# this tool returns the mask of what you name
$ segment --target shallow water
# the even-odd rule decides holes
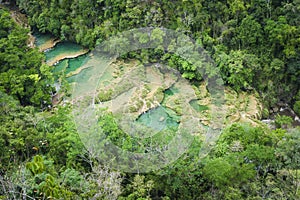
[[[164,107],[169,97],[173,96],[173,95],[178,93],[179,92],[178,88],[176,88],[173,86],[170,87],[170,88],[164,91],[164,97],[162,102],[161,103]]]
[[[164,92],[166,97],[169,96],[175,95],[174,94],[179,92],[179,90],[173,86],[168,89],[164,91],[166,92]]]
[[[60,42],[53,48],[45,53],[46,57],[46,61],[48,62],[57,61],[55,60],[60,60],[64,57],[69,55],[73,55],[78,53],[79,52],[83,51],[84,49],[83,47],[74,43],[68,42]]]
[[[99,77],[101,82],[105,85],[109,84],[113,78],[113,68],[105,69],[107,62],[103,62],[106,60],[101,58],[93,59],[89,59],[89,55],[87,54],[82,55],[75,58],[68,58],[61,60],[60,59],[67,55],[75,55],[85,49],[81,46],[70,42],[60,42],[52,48],[45,52],[47,63],[52,62],[58,60],[60,61],[53,66],[53,71],[56,76],[57,81],[62,73],[66,75],[76,72],[73,76],[67,76],[67,81],[70,83],[79,81],[88,82],[91,74],[89,66],[93,66],[97,63],[98,68],[104,73]],[[180,116],[176,115],[176,112],[166,107],[165,103],[170,97],[179,92],[179,89],[172,87],[164,91],[164,98],[160,106],[149,110],[141,115],[137,118],[136,122],[151,128],[157,131],[172,130],[177,130],[179,126]],[[51,35],[43,34],[35,34],[36,40],[36,45],[40,46],[52,40]],[[207,108],[197,104],[197,101],[191,101],[190,103],[193,108],[198,111],[206,110]],[[81,72],[77,71],[82,68]],[[103,71],[101,67],[99,67],[103,65]],[[81,88],[84,90],[86,88]]]
[[[137,120],[137,122],[138,122],[151,128],[152,128],[157,131],[162,131],[168,129],[173,128],[177,129],[179,125],[175,119],[170,116],[167,110],[169,110],[168,109],[162,106],[160,106],[146,112],[140,116]]]
[[[88,67],[87,69],[83,69],[80,73],[73,76],[71,76],[65,79],[70,83],[75,82],[79,79],[84,80],[86,80],[90,78],[90,74],[88,73],[90,70]]]
[[[33,33],[34,38],[35,36],[35,45],[38,47],[53,39],[53,37],[49,34],[44,34],[35,32],[36,33]]]
[[[170,109],[165,106],[166,99],[178,92],[178,89],[172,87],[164,91],[164,99],[160,106],[157,107],[146,112],[139,116],[138,120],[137,118],[137,122],[138,122],[151,128],[152,128],[157,131],[162,131],[168,129],[177,129],[179,125],[179,121],[180,117],[176,115],[174,111]]]
[[[74,71],[83,65],[86,60],[87,56],[87,54],[86,54],[79,56],[75,58],[69,59],[68,58],[69,63],[67,68],[66,69],[65,73],[67,74],[73,71]]]
[[[204,111],[209,109],[207,106],[198,104],[198,100],[192,100],[188,103],[198,112]]]
[[[105,86],[109,85],[111,81],[113,78],[112,73],[113,75],[113,70],[112,68],[108,68],[102,75],[99,80],[99,82],[102,82]]]
[[[59,43],[54,46],[54,47],[49,49],[45,51],[46,61],[48,63],[52,63],[53,61],[60,60],[59,62],[55,63],[55,65],[53,65],[53,72],[57,80],[61,74],[64,73],[65,75],[76,70],[82,66],[86,60],[87,56],[87,54],[81,55],[75,58],[68,58],[61,60],[64,57],[71,55],[75,55],[78,53],[83,51],[84,49],[83,47],[77,44],[70,42],[59,42]],[[46,43],[51,43],[54,39],[52,35],[48,34],[44,34],[36,32],[37,33],[34,33],[35,40],[35,44],[37,47],[41,47],[49,44]],[[73,78],[70,77],[66,80],[71,80],[71,82],[75,82]]]
[[[66,59],[60,62],[56,65],[55,65],[53,70],[54,74],[60,74],[61,72],[65,72],[68,67],[69,63],[69,59]]]

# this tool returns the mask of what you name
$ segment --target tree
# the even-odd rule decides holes
[[[244,49],[249,49],[247,50],[254,52],[258,50],[254,47],[258,45],[256,44],[261,44],[263,41],[262,32],[262,28],[260,24],[254,19],[250,16],[246,16],[242,21],[240,26],[238,28],[237,33],[238,31],[238,36],[236,36],[240,39],[241,43],[241,48]]]
[[[231,51],[229,55],[223,53],[216,58],[217,64],[221,71],[223,76],[222,76],[224,80],[236,90],[244,89],[248,89],[251,88],[251,87],[255,73],[260,67],[259,61],[257,57],[255,55],[246,53],[246,52],[238,50],[239,51]]]
[[[1,20],[1,31],[3,35],[0,39],[0,63],[1,67],[0,74],[0,90],[15,97],[15,98],[19,100],[22,105],[30,105],[39,106],[42,108],[51,104],[51,94],[53,90],[51,85],[53,81],[49,66],[42,64],[44,57],[37,49],[32,49],[27,46],[28,30],[25,29],[16,24],[8,15],[8,11],[2,9],[0,10]]]
[[[127,188],[125,188],[125,190],[128,195],[129,196],[124,197],[120,197],[120,200],[126,199],[131,200],[137,199],[144,200],[151,200],[150,195],[150,193],[154,186],[154,182],[151,180],[145,180],[145,176],[137,175],[135,175],[133,180],[132,183],[128,184]]]

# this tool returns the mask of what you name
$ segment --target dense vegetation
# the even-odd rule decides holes
[[[63,0],[59,1],[53,0],[17,0],[18,6],[29,16],[30,24],[42,32],[49,32],[62,39],[71,40],[91,48],[109,36],[123,30],[128,30],[132,28],[152,26],[153,27],[163,27],[181,31],[191,36],[209,52],[215,60],[217,65],[222,71],[224,80],[236,89],[249,90],[256,88],[261,94],[267,107],[272,106],[278,101],[289,102],[293,103],[297,100],[293,98],[299,89],[300,81],[299,77],[300,67],[300,29],[300,2],[296,0],[292,1],[236,0],[210,1],[199,0],[191,1],[173,0],[172,2],[163,0],[159,1],[119,0]]]
[[[0,91],[8,94],[18,99],[21,104],[24,105],[47,106],[51,104],[51,94],[53,81],[49,66],[42,64],[44,57],[37,49],[32,49],[27,46],[28,33],[29,31],[17,25],[11,18],[9,13],[1,9],[0,11],[1,16],[0,45],[1,52],[0,53],[0,63],[1,67],[0,72]]]
[[[51,99],[53,79],[49,66],[43,64],[44,56],[36,49],[27,47],[28,31],[15,23],[7,10],[0,9],[0,188],[0,199],[172,199],[300,199],[299,187],[300,183],[300,142],[299,129],[290,129],[290,119],[283,117],[277,119],[276,123],[277,129],[271,130],[265,126],[252,127],[248,124],[233,124],[226,128],[214,148],[206,158],[200,160],[198,156],[201,141],[196,139],[187,153],[174,163],[164,169],[146,174],[128,174],[111,170],[98,162],[91,153],[87,152],[81,143],[71,116],[71,106],[67,104],[51,108]],[[122,30],[146,26],[165,27],[181,31],[191,36],[211,53],[227,84],[238,90],[257,90],[267,106],[273,106],[278,101],[290,102],[296,112],[300,113],[299,75],[300,71],[300,4],[299,0],[289,1],[234,0],[222,1],[175,1],[95,0],[17,0],[17,4],[28,15],[31,26],[42,32],[49,32],[64,40],[72,40],[91,48],[112,34]],[[107,126],[106,133],[121,147],[123,134],[109,117],[99,120]],[[153,52],[149,51],[150,58]]]

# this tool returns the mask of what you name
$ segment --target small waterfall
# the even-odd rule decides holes
[[[268,127],[275,128],[274,122],[277,115],[283,115],[291,117],[293,119],[292,126],[293,127],[300,126],[300,119],[294,111],[295,110],[292,110],[288,104],[282,104],[280,108],[279,108],[277,112],[272,113],[268,119],[263,119],[260,121],[266,124],[270,126]]]

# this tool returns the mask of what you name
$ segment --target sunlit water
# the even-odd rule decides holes
[[[45,54],[46,60],[47,63],[52,61],[53,60],[59,59],[60,61],[56,62],[53,67],[53,72],[57,80],[62,74],[68,75],[67,74],[76,70],[82,66],[85,61],[87,57],[87,54],[81,55],[75,58],[66,58],[61,60],[60,59],[65,56],[70,54],[74,54],[84,49],[83,47],[77,44],[70,42],[58,42],[60,43],[56,44],[53,48],[45,50]],[[36,37],[35,44],[38,48],[39,47],[53,39],[53,38],[54,37],[49,34],[34,33],[35,39]],[[66,79],[70,82],[74,82],[75,80],[76,79],[70,77]]]
[[[35,38],[35,45],[38,47],[42,45],[53,38],[50,34],[45,34],[39,33],[35,32],[37,33],[33,33],[33,35]]]
[[[146,112],[140,116],[137,120],[137,122],[143,123],[142,124],[152,128],[157,131],[161,131],[172,128],[175,129],[177,129],[179,124],[168,112],[169,109],[163,106],[159,106]]]
[[[164,92],[164,98],[160,106],[149,110],[138,117],[137,122],[152,128],[157,131],[161,131],[165,130],[170,129],[176,130],[179,126],[180,116],[177,116],[174,111],[166,107],[166,102],[168,98],[179,92],[177,88],[171,87]],[[84,54],[75,58],[66,58],[59,61],[54,64],[53,69],[54,74],[57,81],[62,74],[67,75],[75,71],[84,66],[88,59],[88,54]],[[59,59],[60,58],[69,54],[73,54],[82,50],[83,50],[83,47],[74,43],[68,42],[60,42],[52,48],[45,51],[46,61],[47,62]],[[83,80],[88,80],[89,78],[88,67],[79,73],[71,76],[67,76],[67,81],[71,83],[77,81],[78,79]],[[42,45],[52,39],[51,35],[35,33],[36,41],[36,46]],[[106,69],[104,74],[99,77],[103,82],[108,81],[112,79],[112,73],[113,73],[110,69]],[[196,110],[201,111],[209,109],[205,106],[200,106],[196,100],[190,102],[191,106]]]

